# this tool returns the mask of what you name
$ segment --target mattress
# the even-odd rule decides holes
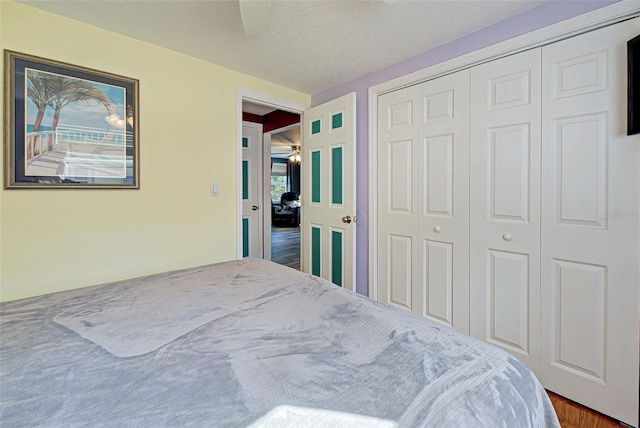
[[[17,426],[125,426],[148,427],[177,426],[254,427],[560,427],[552,406],[538,380],[520,361],[497,348],[433,322],[342,289],[322,279],[262,260],[246,259],[171,272],[0,304],[0,426]]]

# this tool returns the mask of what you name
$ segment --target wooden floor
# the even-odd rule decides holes
[[[300,268],[300,227],[278,227],[272,226],[272,252],[271,261],[299,270]]]
[[[557,395],[551,392],[547,392],[550,398],[558,416],[562,428],[620,428],[626,426],[619,422],[588,408],[582,406],[563,397]]]

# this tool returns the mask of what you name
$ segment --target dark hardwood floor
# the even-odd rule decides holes
[[[272,246],[271,244],[272,255],[271,260],[276,263],[282,264],[298,270],[300,269],[300,227],[280,227],[272,226]]]
[[[593,410],[589,409],[565,398],[548,391],[549,396],[555,409],[562,428],[621,428],[625,426],[618,421],[610,418]]]

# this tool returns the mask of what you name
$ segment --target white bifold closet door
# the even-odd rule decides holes
[[[469,249],[469,178],[468,174],[469,142],[468,130],[469,126],[469,69],[384,95],[379,98],[378,149],[378,251],[380,263],[377,268],[379,280],[378,299],[467,333],[469,329],[468,253]]]
[[[541,265],[542,295],[542,383],[551,390],[635,426],[638,422],[638,344],[640,232],[640,135],[626,136],[627,96],[626,41],[640,33],[640,17],[547,46],[542,49],[543,75],[543,98],[542,261]]]
[[[640,33],[640,17],[490,62],[378,97],[377,187],[378,191],[378,299],[456,328],[500,347],[525,362],[548,389],[629,424],[638,427],[639,390],[640,248],[640,135],[627,136],[627,69],[626,42]]]
[[[540,137],[540,49],[535,49],[474,67],[471,71],[471,189],[470,249],[471,334],[513,354],[525,362],[538,376],[540,365],[539,347],[540,337],[539,317],[540,313],[540,160],[541,156]]]

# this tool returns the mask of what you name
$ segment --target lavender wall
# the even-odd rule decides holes
[[[620,0],[576,0],[572,1],[560,0],[552,0],[522,13],[425,52],[417,56],[312,96],[312,107],[350,92],[356,92],[357,100],[357,141],[356,145],[357,165],[357,210],[358,222],[356,234],[357,246],[356,266],[357,278],[356,288],[358,293],[368,295],[368,190],[368,88],[384,82],[428,67],[500,42],[597,9],[616,2]]]

